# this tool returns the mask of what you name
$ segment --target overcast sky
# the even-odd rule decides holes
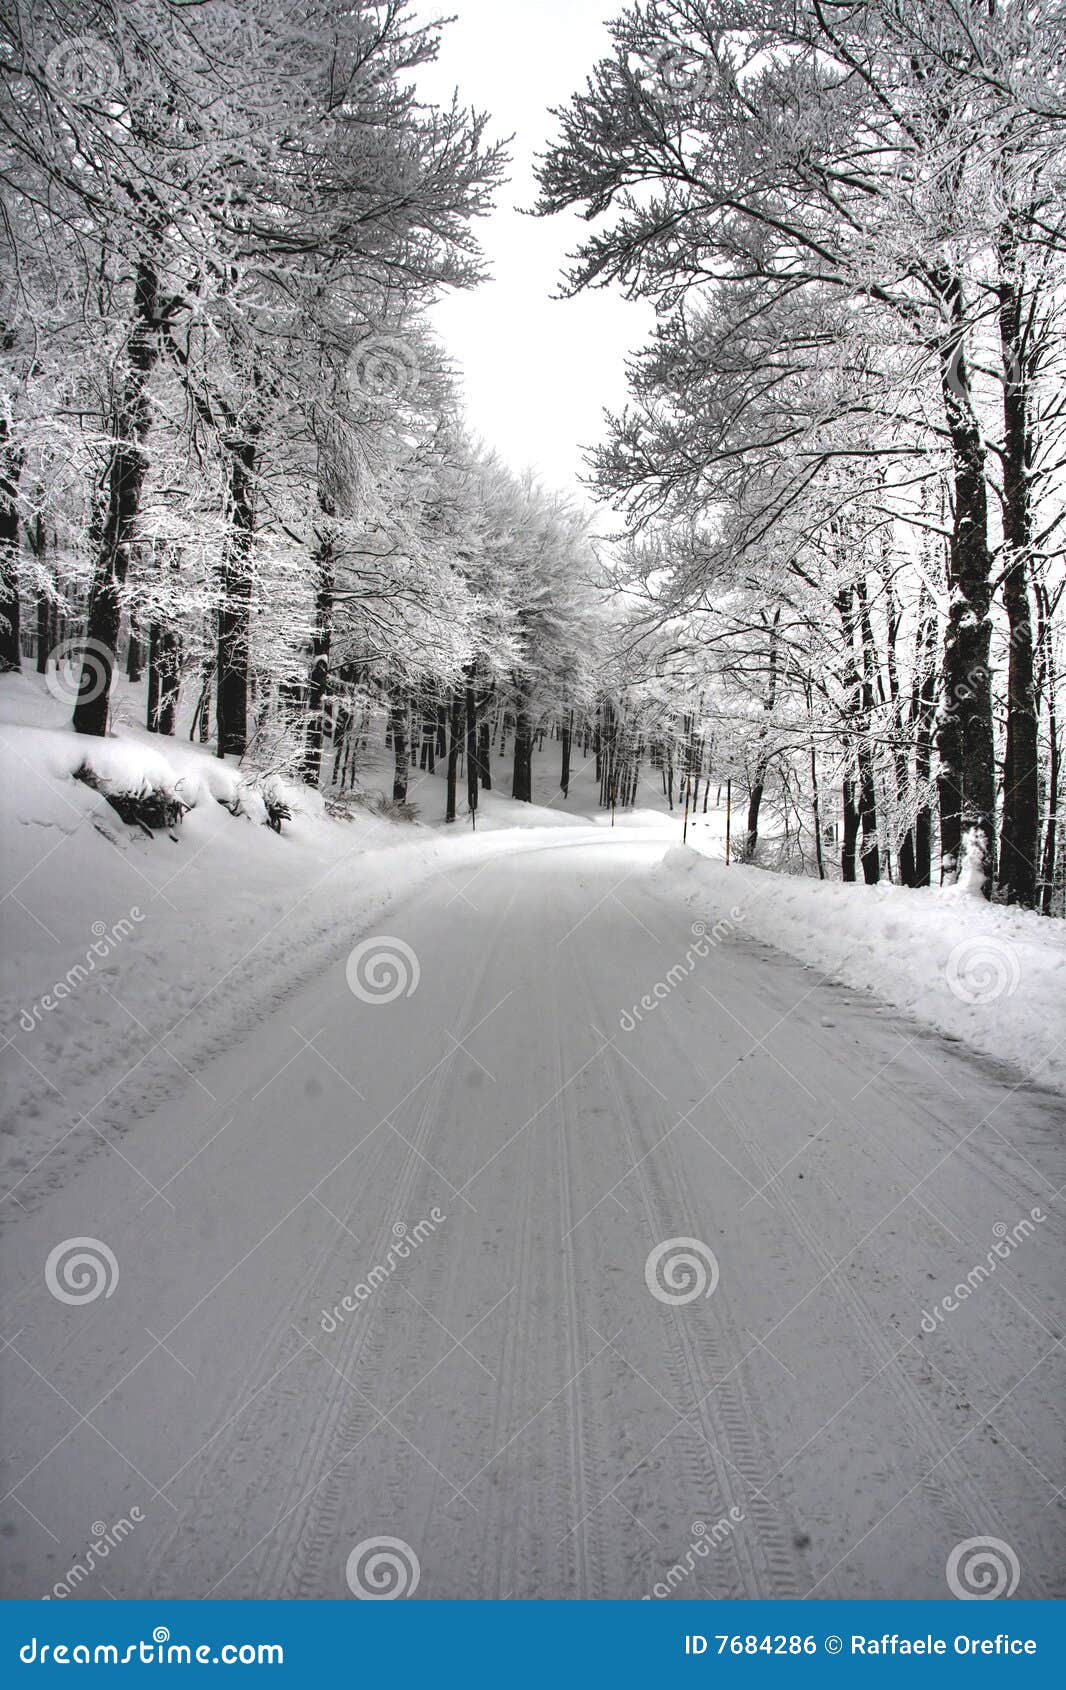
[[[462,370],[470,425],[516,469],[531,467],[552,487],[575,491],[582,468],[582,448],[600,438],[603,407],[620,408],[625,396],[624,358],[647,338],[653,320],[650,308],[599,290],[570,301],[554,300],[565,258],[584,226],[576,215],[532,220],[515,209],[534,200],[533,160],[554,133],[548,107],[565,103],[607,45],[606,20],[621,11],[620,0],[451,0],[438,8],[422,5],[425,16],[456,13],[456,21],[445,30],[439,63],[419,79],[428,96],[441,101],[457,86],[465,103],[491,112],[493,135],[515,134],[511,180],[498,196],[496,214],[478,226],[493,278],[470,294],[449,296],[436,310],[435,320],[444,342]]]

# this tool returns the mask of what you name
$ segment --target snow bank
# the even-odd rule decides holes
[[[670,848],[656,872],[694,904],[740,908],[743,929],[855,988],[864,989],[931,1028],[965,1042],[979,1052],[1010,1062],[1038,1083],[1066,1092],[1066,924],[958,894],[957,889],[921,889],[822,882],[712,861],[686,847]]]

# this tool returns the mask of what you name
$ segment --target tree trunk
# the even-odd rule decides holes
[[[121,615],[121,593],[128,571],[133,533],[147,469],[145,446],[151,423],[148,383],[159,357],[158,284],[154,269],[142,258],[136,270],[133,325],[128,344],[126,371],[121,381],[112,412],[112,445],[105,492],[105,509],[90,592],[87,637],[90,647],[85,656],[73,718],[76,732],[102,737],[107,731],[109,703]]]
[[[1023,345],[1025,300],[1019,276],[1016,238],[1008,228],[1000,243],[999,325],[1004,377],[1003,403],[1004,433],[1003,445],[1004,553],[1003,599],[1010,631],[1007,686],[1007,719],[999,877],[1009,902],[1032,907],[1036,900],[1039,817],[1038,729],[1034,681],[1034,643],[1028,582],[1032,541],[1031,476],[1033,446],[1029,399],[1029,373]]]
[[[447,753],[447,779],[446,822],[451,823],[455,822],[457,815],[457,786],[458,762],[462,731],[462,705],[458,689],[452,691],[450,705],[448,712],[449,730]]]
[[[394,758],[394,779],[392,796],[395,802],[405,802],[407,798],[408,780],[407,735],[409,708],[406,695],[401,692],[394,692],[391,699],[389,724]]]
[[[916,667],[912,711],[915,733],[915,780],[922,795],[915,818],[914,885],[920,887],[931,885],[933,834],[932,810],[925,797],[932,767],[938,681],[936,659],[937,628],[935,610],[927,599],[927,609],[916,644]]]
[[[911,800],[908,750],[904,740],[905,725],[903,703],[900,690],[897,656],[897,640],[900,620],[895,597],[890,562],[886,561],[883,573],[886,614],[886,662],[891,710],[892,733],[896,743],[894,756],[896,821],[894,830],[899,841],[899,877],[903,886],[912,887],[916,884],[914,828],[909,819]],[[916,645],[916,659],[921,648]],[[905,829],[900,826],[901,821],[906,823]]]
[[[515,737],[514,744],[512,797],[518,801],[532,802],[532,758],[533,748],[532,725],[525,699],[520,697],[516,706]]]
[[[759,814],[770,760],[764,749],[759,750],[754,780],[749,791],[747,827],[743,858],[747,862],[753,862],[757,851]],[[776,701],[778,661],[778,632],[781,610],[776,608],[772,623],[768,625],[769,642],[768,649],[768,683],[764,703],[765,718],[758,737],[761,748],[765,747],[768,735],[768,719],[774,709]]]
[[[758,840],[758,832],[760,809],[765,786],[766,762],[758,764],[755,778],[749,791],[749,797],[746,826],[746,835],[743,858],[747,862],[754,861]]]
[[[561,768],[560,787],[564,798],[568,797],[570,776],[573,712],[569,711],[567,715],[562,730]]]
[[[825,880],[826,876],[824,863],[819,788],[816,746],[812,743],[810,750],[810,760],[812,784],[812,802],[816,855],[816,863],[820,880]]]
[[[43,513],[39,508],[29,529],[29,538],[37,564],[37,582],[35,594],[36,626],[36,672],[41,675],[47,675],[49,653],[54,641],[53,629],[54,619],[54,595],[46,564],[46,533]],[[38,502],[43,502],[43,489],[38,488]]]
[[[479,736],[479,776],[482,787],[485,791],[490,791],[492,787],[491,768],[491,732],[489,722],[485,718],[480,723]]]
[[[875,653],[865,576],[860,574],[855,585],[859,608],[859,628],[862,654],[861,721],[857,751],[862,839],[861,859],[864,879],[867,884],[877,884],[880,879],[880,864],[876,791],[870,737],[875,702],[874,671]]]
[[[1037,596],[1039,643],[1043,654],[1048,712],[1048,732],[1050,751],[1046,793],[1046,819],[1040,881],[1040,908],[1045,915],[1053,914],[1058,841],[1062,751],[1057,715],[1057,678],[1049,597],[1045,586],[1037,582]]]
[[[229,511],[231,530],[225,544],[221,601],[218,613],[218,649],[216,699],[217,755],[242,756],[247,746],[253,555],[255,520],[255,478],[257,458],[257,428],[250,424],[243,436],[230,438]]]
[[[842,793],[843,817],[841,867],[841,875],[844,882],[852,883],[856,881],[856,854],[861,818],[860,810],[855,798],[855,782],[848,776],[844,781]]]
[[[468,806],[471,816],[476,816],[478,805],[478,713],[473,671],[466,676],[465,695],[466,735],[466,765]]]
[[[949,549],[949,606],[944,645],[944,696],[941,702],[939,744],[941,767],[942,860],[945,877],[955,878],[963,837],[972,835],[982,858],[984,895],[990,895],[995,869],[995,767],[990,665],[991,560],[988,541],[986,454],[973,401],[965,347],[965,308],[958,278],[947,279],[941,294],[953,328],[941,348],[941,386],[953,460],[953,524]]]
[[[148,732],[158,732],[160,690],[160,676],[159,647],[161,632],[159,624],[154,622],[149,625],[147,648],[146,724]]]
[[[20,633],[20,592],[18,488],[24,457],[22,450],[11,443],[9,422],[6,415],[0,413],[0,672],[18,671],[21,666]],[[5,344],[11,339],[5,334]]]
[[[128,617],[127,640],[127,659],[126,672],[127,680],[132,684],[138,683],[141,678],[144,655],[137,622],[131,612]]]
[[[304,757],[303,778],[309,785],[318,786],[321,780],[322,749],[324,736],[324,709],[328,686],[332,633],[335,578],[333,541],[327,537],[320,540],[315,557],[316,581],[316,612],[308,684],[308,715]],[[332,508],[327,508],[325,500],[320,495],[320,505],[326,518],[333,516]]]

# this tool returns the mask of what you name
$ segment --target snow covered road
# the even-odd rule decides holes
[[[948,1556],[964,1539],[994,1537],[1017,1563],[1019,1597],[1062,1595],[1064,1501],[1054,1493],[1063,1440],[1062,1101],[932,1036],[747,936],[743,908],[690,908],[654,873],[665,844],[651,832],[534,829],[393,905],[369,930],[338,935],[338,962],[268,1012],[254,1033],[198,1074],[194,1084],[8,1219],[3,1237],[6,1471],[0,1544],[6,1593],[181,1597],[342,1597],[374,1571],[348,1565],[357,1544],[393,1538],[394,1574],[418,1597],[942,1597]],[[107,1245],[100,1271],[110,1290],[87,1301],[51,1251],[79,1238]],[[66,1577],[95,1541],[109,1547],[85,1581]],[[363,973],[344,961],[366,939]]]

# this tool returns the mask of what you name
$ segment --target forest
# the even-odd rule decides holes
[[[0,495],[0,667],[44,675],[88,742],[114,729],[116,674],[145,681],[146,729],[212,747],[270,796],[279,781],[316,787],[336,807],[358,792],[369,738],[384,735],[396,772],[381,806],[410,817],[410,772],[445,768],[446,821],[473,819],[483,790],[531,800],[533,759],[554,759],[564,797],[574,768],[594,768],[604,810],[638,809],[650,789],[685,814],[730,783],[736,857],[793,874],[917,887],[962,881],[987,897],[1062,917],[1066,898],[1063,807],[1066,170],[1066,18],[1059,7],[988,0],[646,0],[619,10],[605,54],[554,117],[531,216],[578,210],[588,231],[558,287],[565,295],[606,287],[655,306],[655,335],[629,361],[629,402],[591,443],[583,491],[556,491],[508,464],[468,426],[459,372],[428,321],[433,301],[486,275],[478,225],[508,188],[507,115],[426,102],[418,83],[446,27],[399,0],[8,0],[3,17]]]

